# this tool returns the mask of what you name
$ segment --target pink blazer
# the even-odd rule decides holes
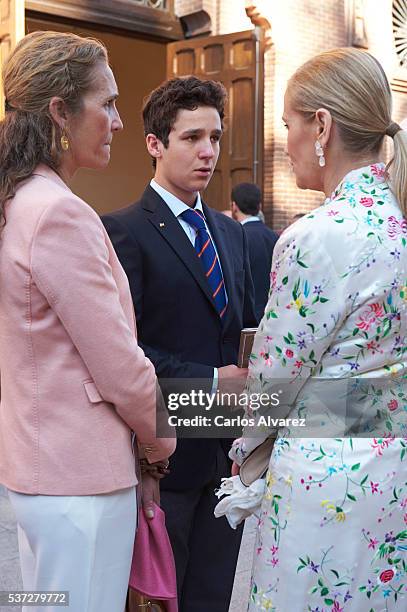
[[[133,307],[127,279],[99,217],[88,205],[72,193],[58,175],[46,166],[40,164],[30,179],[19,185],[15,197],[6,204],[6,224],[0,237],[0,363],[1,385],[0,422],[0,482],[10,489],[28,494],[79,495],[105,493],[132,486],[137,482],[131,442],[131,429],[136,433],[140,451],[152,462],[165,458],[175,450],[175,438],[155,438],[156,412],[156,379],[153,366],[137,344]]]

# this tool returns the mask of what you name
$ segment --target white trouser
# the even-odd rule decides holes
[[[69,607],[52,606],[39,607],[35,606],[23,607],[22,612],[104,612],[123,612],[125,604],[136,526],[137,510],[135,489],[134,487],[108,494],[81,496],[58,496],[28,495],[9,491],[9,497],[17,518],[19,547],[24,591],[69,591]]]

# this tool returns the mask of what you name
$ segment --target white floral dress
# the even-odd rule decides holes
[[[267,390],[272,379],[288,379],[297,396],[289,411],[313,419],[313,405],[307,391],[316,379],[348,379],[352,377],[387,379],[390,383],[386,393],[366,393],[365,406],[371,414],[380,415],[385,430],[382,437],[346,437],[292,438],[279,434],[271,457],[258,528],[249,604],[249,611],[302,612],[364,612],[401,611],[407,609],[407,436],[405,425],[407,410],[406,385],[402,384],[407,372],[407,224],[387,183],[383,164],[375,164],[349,173],[322,206],[295,223],[282,234],[274,250],[269,300],[254,343],[249,372],[248,392]],[[262,440],[252,440],[246,430],[245,436],[234,444],[231,455],[238,462]]]

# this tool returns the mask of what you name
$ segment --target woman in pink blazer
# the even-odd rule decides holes
[[[7,487],[17,517],[23,581],[25,590],[69,591],[69,610],[76,612],[123,612],[136,525],[135,454],[132,443],[132,430],[136,437],[139,455],[161,467],[175,448],[175,438],[156,438],[156,379],[153,367],[137,344],[134,314],[127,280],[98,215],[69,189],[68,183],[79,167],[102,169],[109,163],[111,136],[123,127],[115,103],[118,90],[102,43],[70,34],[36,32],[23,38],[3,68],[7,115],[0,125],[0,355],[1,386],[0,423],[0,482]],[[146,492],[154,490],[149,472],[143,476]]]

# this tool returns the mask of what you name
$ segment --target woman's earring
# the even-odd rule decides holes
[[[318,158],[319,165],[320,167],[324,167],[326,162],[325,161],[324,152],[321,144],[318,139],[315,143],[315,151]]]
[[[63,132],[60,139],[62,149],[66,152],[69,148],[69,141],[67,136],[65,132]]]

